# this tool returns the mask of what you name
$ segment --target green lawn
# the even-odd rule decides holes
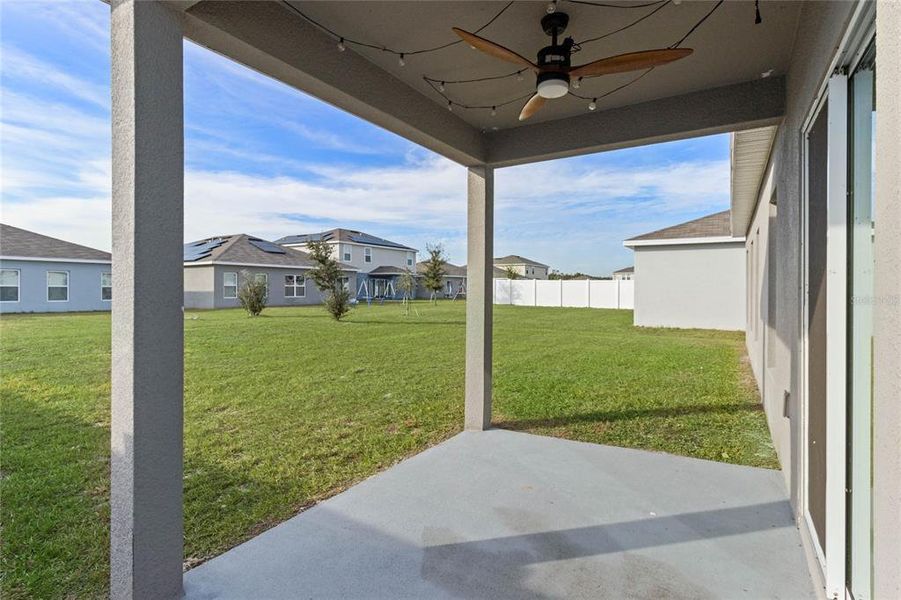
[[[320,307],[270,309],[254,320],[235,310],[187,313],[185,325],[185,543],[189,565],[209,558],[368,476],[461,430],[465,304],[444,302],[436,306],[418,303],[419,317],[404,317],[399,305],[357,308],[345,322],[332,322]],[[632,328],[630,311],[498,306],[495,313],[495,424],[505,428],[771,468],[776,461],[744,357],[742,335],[734,333]],[[109,353],[110,320],[107,314],[5,316],[0,324],[2,351],[2,431],[2,597],[99,597],[105,595],[108,575]]]

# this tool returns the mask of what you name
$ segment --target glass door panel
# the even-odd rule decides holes
[[[873,326],[872,318],[874,294],[874,187],[875,77],[875,47],[871,45],[850,81],[850,115],[851,129],[850,158],[851,190],[849,242],[849,288],[848,451],[848,564],[849,588],[854,600],[868,600],[872,598],[872,461]]]

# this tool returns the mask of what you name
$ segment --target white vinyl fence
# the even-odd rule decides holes
[[[634,309],[634,280],[536,280],[520,279],[516,280],[497,278],[494,282],[494,303],[527,306],[571,307],[594,308]]]

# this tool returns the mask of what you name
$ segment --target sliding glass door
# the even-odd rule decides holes
[[[849,321],[848,334],[848,497],[847,558],[848,589],[855,600],[869,600],[872,596],[872,460],[873,346],[874,255],[874,190],[875,72],[875,46],[871,44],[850,78],[849,109],[850,141],[849,145],[850,183],[848,258]]]

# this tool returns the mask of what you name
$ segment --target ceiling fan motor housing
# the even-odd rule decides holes
[[[558,98],[568,94],[570,78],[567,72],[570,66],[570,47],[565,45],[553,45],[543,48],[538,54],[538,65],[540,70],[537,76],[537,93],[544,98]]]

